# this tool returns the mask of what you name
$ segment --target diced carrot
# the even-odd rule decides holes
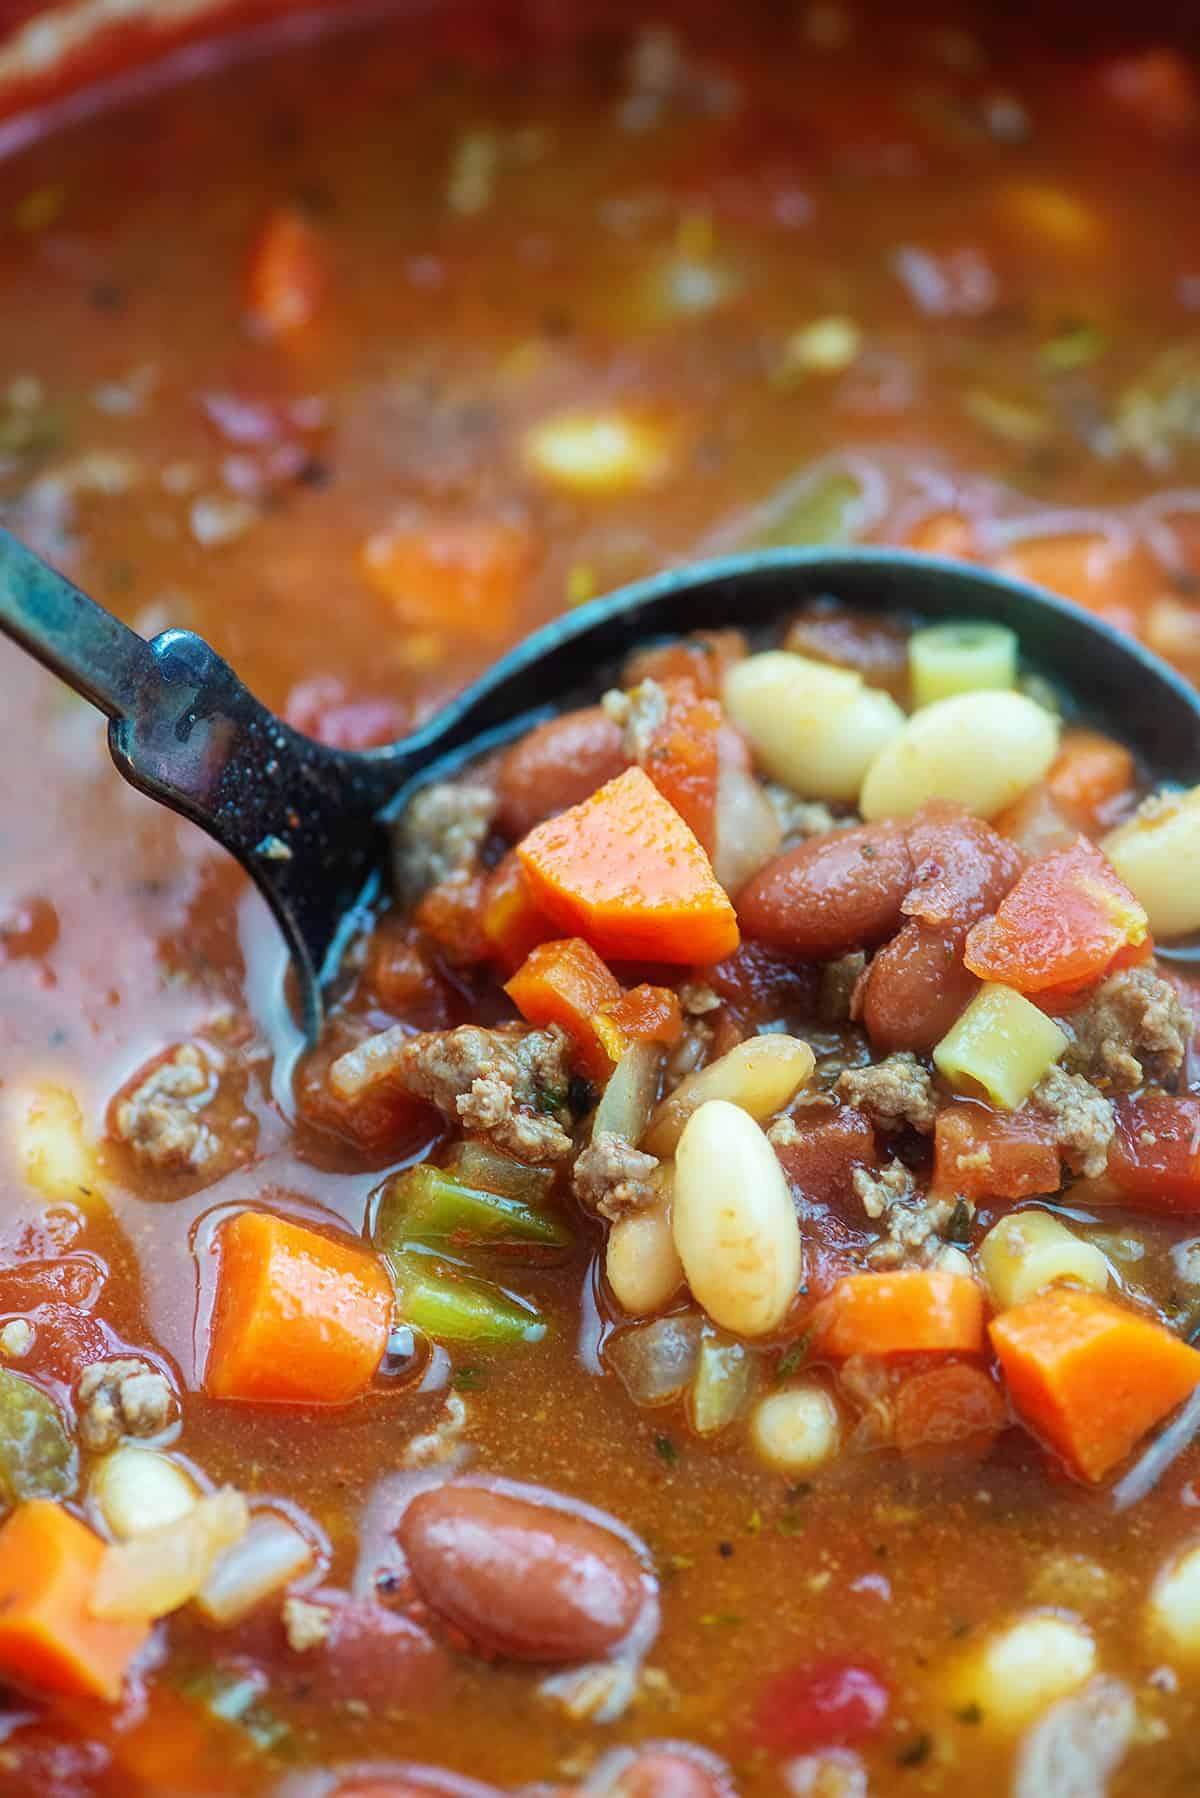
[[[591,1078],[603,1082],[611,1072],[614,1060],[604,1045],[593,1021],[602,1005],[621,998],[621,987],[615,976],[585,940],[577,937],[542,943],[532,951],[504,988],[525,1019],[536,1025],[557,1024],[567,1032]]]
[[[1006,1115],[979,1104],[965,1101],[949,1104],[938,1112],[935,1129],[934,1190],[944,1193],[956,1193],[972,1201],[991,1199],[1015,1200],[1057,1191],[1062,1182],[1060,1156],[1048,1121],[1041,1114],[1023,1110]]]
[[[1049,853],[1026,869],[993,916],[974,925],[967,937],[963,959],[968,969],[982,978],[1005,983],[1025,995],[1036,995],[1042,1003],[1071,998],[1118,968],[1146,958],[1152,947],[1145,911],[1095,845],[1081,836],[1067,848]]]
[[[205,1375],[205,1388],[212,1397],[248,1401],[343,1405],[358,1397],[371,1381],[385,1350],[393,1309],[393,1289],[379,1260],[370,1252],[267,1213],[244,1210],[219,1229],[220,1268],[211,1344]]]
[[[1043,586],[1102,616],[1119,628],[1135,632],[1145,608],[1162,588],[1161,571],[1153,556],[1141,545],[1130,546],[1124,539],[1099,532],[1081,532],[1056,536],[1033,537],[1011,546],[997,564],[1001,571]]]
[[[1047,788],[1053,800],[1074,817],[1078,829],[1090,832],[1104,830],[1117,820],[1112,809],[1134,793],[1135,771],[1132,754],[1125,746],[1097,731],[1075,728],[1063,732],[1059,752],[1047,775]]]
[[[252,245],[246,273],[245,297],[246,311],[255,328],[267,337],[282,337],[311,323],[325,301],[329,284],[329,271],[323,239],[305,214],[294,206],[280,206],[270,214]]]
[[[1128,1454],[1138,1440],[1185,1398],[1200,1381],[1200,1354],[1164,1327],[1093,1293],[1061,1286],[1002,1312],[990,1325],[990,1336],[1014,1403],[1022,1418],[1077,1474],[1091,1481],[1100,1480]]]
[[[720,705],[714,699],[701,699],[691,681],[677,679],[662,683],[666,699],[666,714],[652,733],[638,760],[665,799],[676,809],[709,856],[714,851],[717,791],[719,772],[719,735],[723,719]]]
[[[489,960],[490,948],[482,929],[482,909],[486,887],[486,875],[468,870],[450,876],[430,889],[424,894],[412,913],[412,921],[435,942],[445,959],[453,966],[469,966]]]
[[[599,1008],[592,1022],[614,1064],[633,1041],[645,1041],[673,1044],[682,1034],[682,1013],[678,996],[672,989],[643,984]]]
[[[1135,1208],[1148,1211],[1189,1215],[1200,1213],[1200,1096],[1150,1094],[1119,1099],[1115,1106],[1117,1129],[1108,1160],[1108,1175],[1126,1201]]]
[[[466,633],[484,640],[498,641],[514,634],[519,600],[536,559],[536,541],[531,531],[520,524],[492,516],[447,514],[398,524],[375,532],[363,544],[359,557],[360,570],[373,589],[389,602],[404,622],[425,629]]]
[[[854,1355],[880,1356],[924,1352],[976,1353],[983,1347],[983,1300],[981,1287],[971,1278],[937,1269],[902,1269],[894,1271],[852,1274],[841,1279],[818,1308],[815,1319],[816,1342],[820,1350],[838,1358]]]
[[[91,1617],[89,1603],[105,1544],[93,1531],[55,1503],[35,1499],[18,1506],[0,1530],[0,1677],[36,1691],[71,1697],[90,1697],[116,1702],[127,1669],[149,1635],[149,1625],[116,1624]]]
[[[966,1362],[949,1362],[919,1372],[904,1380],[895,1397],[893,1413],[893,1442],[903,1452],[914,1452],[923,1448],[951,1447],[983,1447],[1002,1431],[1009,1420],[1003,1397],[993,1380],[982,1368]]]
[[[745,656],[747,649],[746,638],[738,630],[719,630],[706,633],[699,633],[634,652],[623,670],[622,685],[632,687],[650,677],[662,683],[677,679],[690,680],[702,699],[720,699],[728,670]]]
[[[933,514],[919,521],[909,533],[908,544],[913,549],[929,554],[966,560],[977,559],[975,532],[969,519],[959,512],[946,511]]]
[[[630,768],[581,804],[536,827],[517,847],[536,902],[564,929],[583,935],[602,956],[614,959],[642,959],[689,964],[709,964],[731,954],[740,936],[732,903],[715,878],[708,857],[677,811],[662,797],[643,769]]]
[[[514,972],[535,948],[555,935],[554,927],[534,901],[515,850],[509,850],[486,879],[482,893],[479,922],[482,935],[496,959],[507,972]]]
[[[246,1784],[231,1777],[231,1764],[245,1757],[246,1739],[235,1724],[226,1722],[220,1715],[160,1682],[149,1693],[146,1708],[130,1726],[123,1717],[114,1733],[113,1748],[117,1766],[139,1795],[177,1790],[181,1768],[187,1768],[188,1790],[200,1793],[245,1792]]]

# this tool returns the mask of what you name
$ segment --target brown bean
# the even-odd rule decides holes
[[[496,777],[498,800],[497,824],[514,841],[523,836],[539,822],[587,798],[598,787],[621,773],[628,764],[621,729],[599,705],[563,714],[540,725],[506,751],[499,764]]]
[[[527,1661],[576,1661],[602,1655],[630,1631],[647,1594],[637,1556],[621,1538],[589,1520],[546,1504],[482,1485],[452,1483],[418,1495],[406,1510],[398,1533],[418,1591],[432,1610],[488,1651]]]
[[[1023,853],[988,824],[945,802],[935,801],[921,808],[908,827],[907,838],[914,869],[913,885],[904,902],[903,912],[936,927],[965,931],[987,913],[995,910],[1026,866]]]
[[[872,1046],[886,1053],[902,1049],[929,1053],[960,1015],[979,985],[962,963],[963,932],[956,930],[940,931],[918,919],[910,919],[895,938],[878,952],[869,966],[861,990],[861,1017]]]
[[[736,899],[739,920],[745,935],[806,960],[829,960],[855,949],[872,947],[892,934],[900,925],[902,903],[912,883],[913,867],[903,826],[884,822],[833,832],[810,840],[776,858],[744,887]]]

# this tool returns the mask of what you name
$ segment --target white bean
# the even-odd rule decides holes
[[[659,1311],[674,1297],[685,1279],[673,1236],[670,1198],[665,1194],[659,1202],[620,1217],[611,1225],[605,1251],[605,1275],[616,1301],[629,1316],[640,1317]]]
[[[720,1099],[737,1106],[760,1122],[782,1109],[811,1076],[816,1061],[809,1044],[797,1038],[773,1033],[747,1039],[704,1068],[685,1077],[654,1112],[641,1143],[646,1152],[662,1158],[673,1153],[688,1118],[705,1102]]]
[[[748,657],[731,669],[725,681],[724,699],[727,710],[746,735],[763,770],[808,799],[855,801],[866,770],[878,752],[904,728],[904,714],[889,694],[866,686],[860,676],[786,651],[770,651]]]
[[[983,819],[994,816],[1045,775],[1057,751],[1059,724],[1043,707],[1019,692],[982,691],[959,694],[930,704],[913,715],[902,730],[881,748],[864,774],[859,807],[867,821],[910,815],[928,800],[941,799],[958,803]]]
[[[1151,1590],[1148,1609],[1149,1629],[1155,1646],[1194,1665],[1200,1664],[1200,1545],[1190,1548],[1170,1561],[1159,1573]]]
[[[739,1336],[760,1336],[775,1328],[786,1313],[800,1280],[801,1240],[795,1209],[783,1171],[761,1128],[739,1107],[722,1100],[708,1100],[691,1115],[681,1135],[677,1151],[672,1220],[676,1247],[693,1296],[715,1323]]]
[[[992,1633],[954,1665],[947,1680],[949,1704],[954,1711],[977,1710],[981,1724],[1006,1732],[1014,1732],[1054,1702],[1083,1685],[1096,1669],[1096,1650],[1092,1635],[1078,1618],[1058,1612],[1033,1612]]]
[[[162,1453],[128,1443],[119,1447],[99,1462],[92,1476],[90,1495],[112,1535],[121,1541],[177,1521],[193,1509],[199,1496],[194,1481],[182,1467]]]
[[[1200,786],[1180,795],[1159,796],[1144,805],[1134,817],[1105,837],[1101,846],[1122,879],[1145,908],[1153,934],[1166,939],[1200,930]]]
[[[839,1414],[832,1398],[824,1388],[814,1385],[800,1385],[775,1393],[761,1401],[754,1411],[750,1426],[752,1443],[759,1456],[770,1466],[790,1474],[811,1471],[834,1457],[838,1452],[841,1434]]]

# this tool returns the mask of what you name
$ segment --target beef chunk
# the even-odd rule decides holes
[[[131,1357],[90,1364],[80,1376],[76,1397],[80,1437],[85,1447],[99,1453],[113,1448],[124,1436],[147,1437],[158,1435],[174,1417],[176,1406],[173,1390],[162,1372],[142,1359]]]
[[[564,1160],[572,1150],[567,1103],[570,1078],[569,1040],[557,1026],[540,1032],[514,1027],[487,1029],[473,1025],[412,1036],[402,1024],[367,1039],[332,1063],[328,1080],[337,1100],[352,1102],[375,1088],[398,1087],[432,1103],[446,1115],[521,1160],[532,1163]]]
[[[1176,1082],[1195,1026],[1174,988],[1146,966],[1120,971],[1104,982],[1085,1007],[1071,1014],[1066,1024],[1073,1039],[1063,1061],[1068,1070],[1119,1091],[1130,1091],[1148,1079],[1169,1086]]]
[[[601,1131],[577,1159],[573,1174],[574,1192],[585,1207],[612,1221],[629,1211],[641,1208],[652,1202],[656,1193],[650,1178],[659,1164],[657,1158],[638,1150],[624,1137],[614,1132]]]
[[[895,1131],[907,1126],[926,1134],[932,1132],[936,1120],[937,1106],[930,1073],[912,1052],[903,1051],[892,1054],[878,1064],[846,1069],[839,1077],[835,1089],[839,1097],[862,1112],[880,1129]]]
[[[1112,1105],[1098,1089],[1079,1075],[1065,1072],[1061,1067],[1054,1066],[1032,1094],[1032,1104],[1052,1120],[1056,1141],[1073,1172],[1094,1178],[1104,1173],[1115,1130],[1115,1115]]]
[[[201,1114],[217,1090],[215,1074],[203,1052],[194,1044],[182,1044],[153,1066],[125,1097],[119,1098],[112,1111],[112,1134],[130,1147],[139,1160],[156,1167],[195,1171],[211,1159],[219,1147],[218,1138]]]
[[[474,866],[497,810],[497,798],[491,787],[481,783],[436,782],[417,792],[396,827],[393,849],[393,866],[397,892],[408,905],[415,904],[429,889]]]

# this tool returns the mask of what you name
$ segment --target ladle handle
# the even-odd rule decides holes
[[[146,686],[158,687],[161,677],[148,642],[73,585],[7,531],[0,528],[0,629],[114,721],[136,716]]]

